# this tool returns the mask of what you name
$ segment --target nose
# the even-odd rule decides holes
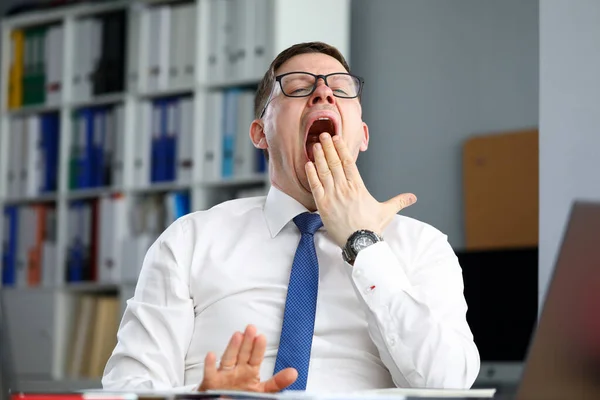
[[[327,86],[322,78],[318,78],[317,82],[317,86],[311,97],[310,104],[312,105],[323,104],[325,103],[331,105],[335,105],[336,100],[330,87]]]

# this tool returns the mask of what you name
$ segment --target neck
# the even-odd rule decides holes
[[[313,212],[318,211],[313,197],[311,192],[305,189],[299,184],[293,185],[280,185],[278,181],[272,178],[271,181],[271,185],[293,198],[305,207],[308,211]]]

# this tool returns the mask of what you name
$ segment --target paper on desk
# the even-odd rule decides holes
[[[174,400],[196,400],[222,397],[237,400],[249,399],[254,400],[404,400],[408,397],[415,398],[493,398],[496,389],[470,389],[466,390],[442,389],[391,388],[349,392],[322,392],[300,391],[286,391],[274,394],[226,390],[213,390],[202,392],[186,392],[176,391],[170,392],[150,391],[113,392],[107,391],[88,392],[83,396],[83,400],[149,400],[153,399]]]
[[[391,388],[389,389],[379,389],[360,392],[367,396],[371,394],[380,394],[384,396],[393,396],[396,394],[400,396],[413,397],[426,397],[449,398],[493,398],[497,389],[492,388],[488,389],[425,389],[403,388]]]
[[[378,400],[403,400],[407,397],[417,397],[456,398],[493,398],[496,389],[470,389],[466,390],[454,389],[433,389],[391,388],[389,389],[380,389],[350,392],[330,393],[324,393],[305,391],[285,391],[281,393],[273,394],[233,391],[206,391],[207,394],[219,395],[236,398],[247,398],[277,400],[339,400],[343,399]]]
[[[405,400],[405,395],[393,394],[358,392],[328,392],[290,391],[285,391],[273,394],[267,393],[244,392],[238,391],[228,391],[217,390],[213,391],[206,391],[205,393],[236,399],[275,400],[364,400],[382,400],[386,399],[395,400]]]

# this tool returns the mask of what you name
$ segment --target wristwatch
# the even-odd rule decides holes
[[[356,258],[359,252],[363,249],[373,244],[378,242],[383,241],[383,238],[377,234],[371,231],[367,230],[358,230],[351,235],[348,239],[345,246],[342,250],[342,255],[344,260],[353,266]]]

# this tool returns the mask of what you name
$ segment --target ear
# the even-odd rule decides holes
[[[366,123],[362,122],[363,128],[363,136],[360,149],[362,151],[366,151],[368,147],[369,139],[369,129]]]
[[[261,149],[267,149],[267,145],[266,136],[264,130],[264,125],[263,121],[259,119],[255,119],[250,125],[249,134],[251,140],[256,148]]]

